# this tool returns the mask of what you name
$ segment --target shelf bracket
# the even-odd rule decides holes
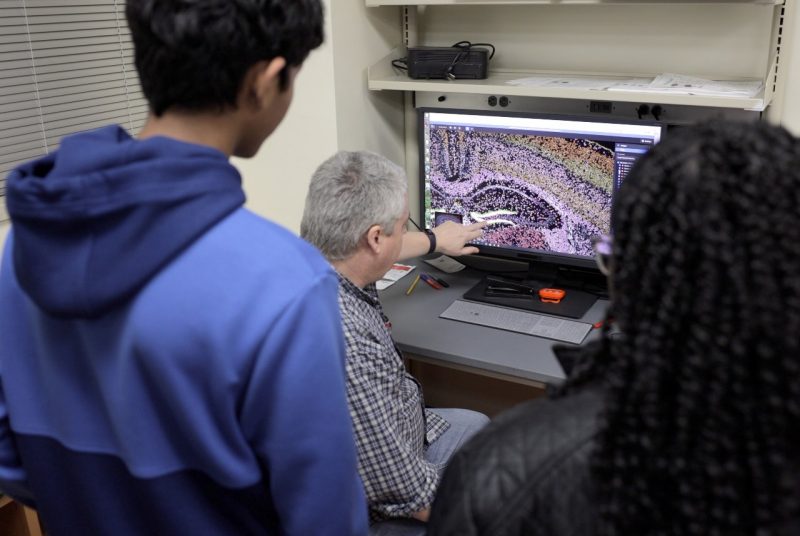
[[[786,8],[784,4],[783,6],[776,6],[773,19],[770,51],[767,64],[769,69],[766,75],[765,84],[765,102],[769,102],[772,96],[777,90],[780,78],[779,74],[781,50],[784,45],[784,25]]]
[[[403,43],[406,47],[413,46],[417,46],[419,42],[418,25],[419,6],[413,5],[408,5],[403,7],[402,14],[402,26]]]

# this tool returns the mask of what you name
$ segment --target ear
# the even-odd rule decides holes
[[[381,227],[382,226],[376,224],[370,227],[365,234],[368,249],[374,254],[380,254],[384,239],[385,236]]]
[[[269,106],[272,101],[281,90],[280,85],[280,72],[287,67],[287,61],[282,57],[277,57],[272,59],[259,62],[252,66],[245,77],[245,84],[243,89],[246,91],[247,100],[258,108],[263,108]]]

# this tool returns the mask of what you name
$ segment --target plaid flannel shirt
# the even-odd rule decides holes
[[[439,482],[438,467],[424,459],[425,447],[434,441],[449,427],[449,423],[436,414],[425,409],[420,385],[406,370],[401,353],[392,340],[388,319],[384,315],[374,283],[362,290],[339,273],[339,301],[343,322],[347,354],[346,365],[346,390],[357,443],[359,472],[364,484],[372,521],[393,517],[406,517],[431,505]]]

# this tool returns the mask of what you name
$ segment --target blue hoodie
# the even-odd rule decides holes
[[[7,180],[7,202],[13,225],[0,268],[0,489],[38,508],[51,535],[201,535],[256,534],[345,535],[366,533],[366,510],[344,390],[344,347],[337,304],[337,280],[324,259],[301,239],[244,209],[239,175],[220,151],[165,138],[136,141],[116,126],[65,138],[58,152],[15,169]]]

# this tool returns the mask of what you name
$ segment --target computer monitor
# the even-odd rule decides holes
[[[431,228],[449,219],[462,223],[487,222],[482,239],[476,242],[482,254],[530,262],[535,272],[556,275],[560,266],[594,271],[593,238],[610,233],[611,210],[614,193],[636,161],[662,139],[663,127],[657,124],[637,121],[624,122],[561,116],[423,108],[419,110],[419,139],[424,227]]]

